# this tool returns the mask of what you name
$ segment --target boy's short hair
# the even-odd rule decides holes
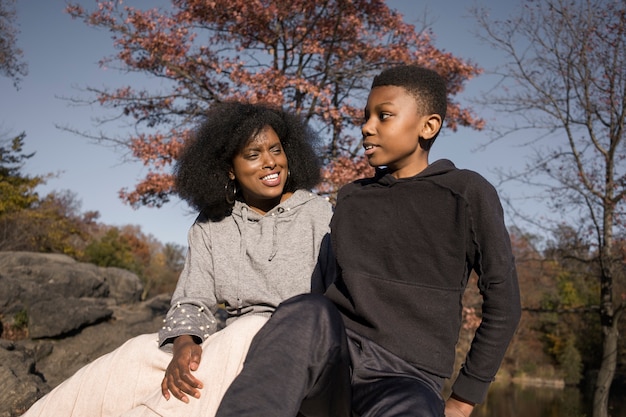
[[[435,71],[425,68],[413,65],[402,65],[383,70],[379,75],[375,76],[371,88],[382,86],[396,86],[404,88],[417,102],[419,111],[422,111],[424,115],[429,114],[437,114],[441,117],[442,123],[445,118],[447,107],[447,89],[444,79]]]

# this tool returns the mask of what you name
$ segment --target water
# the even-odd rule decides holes
[[[583,397],[582,393],[576,388],[569,387],[562,389],[516,385],[498,386],[494,385],[490,389],[487,400],[484,404],[477,406],[471,417],[588,417],[592,415],[589,400]],[[610,417],[626,417],[626,397],[621,393],[612,396],[610,403]]]

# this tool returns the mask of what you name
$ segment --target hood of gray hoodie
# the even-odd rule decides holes
[[[219,221],[211,221],[200,215],[189,232],[189,248],[185,265],[172,299],[172,304],[185,303],[206,307],[210,311],[215,311],[218,305],[223,304],[232,317],[248,313],[271,314],[278,304],[295,295],[311,291],[314,273],[318,268],[318,257],[322,243],[327,241],[332,205],[325,199],[305,190],[298,190],[289,198],[264,215],[257,213],[244,203],[236,201],[231,215]]]
[[[243,236],[241,243],[246,247],[242,247],[242,255],[246,252],[248,240],[246,235],[248,230],[257,228],[256,232],[265,234],[262,238],[263,243],[271,242],[271,250],[267,258],[268,262],[273,260],[276,255],[281,242],[279,234],[279,224],[289,222],[296,216],[300,215],[298,208],[319,197],[311,193],[301,190],[297,190],[292,196],[272,209],[272,210],[263,215],[253,210],[245,203],[237,200],[234,205],[232,213],[232,217],[240,227],[240,231]],[[271,223],[271,237],[266,228],[258,229],[258,225],[262,222]],[[256,244],[261,243],[256,239],[249,243]],[[294,228],[299,225],[293,225]]]

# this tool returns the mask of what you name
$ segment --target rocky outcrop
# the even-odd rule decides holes
[[[0,385],[0,416],[16,416],[26,409],[39,397],[51,389],[46,383],[40,374],[36,374],[35,359],[34,352],[10,341],[0,339],[0,379],[2,382]]]
[[[22,252],[0,252],[0,381],[0,417],[19,416],[35,401],[86,364],[117,347],[130,338],[139,334],[156,332],[169,305],[170,294],[165,294],[146,301],[140,301],[143,288],[141,281],[135,274],[118,268],[105,268],[78,262],[65,255]]]

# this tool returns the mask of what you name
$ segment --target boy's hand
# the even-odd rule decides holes
[[[195,378],[191,372],[197,370],[200,363],[202,352],[201,346],[196,343],[190,335],[184,335],[176,338],[173,345],[173,358],[168,366],[163,380],[161,386],[162,394],[166,400],[170,400],[170,393],[183,402],[188,403],[189,401],[187,394],[199,399],[201,392],[197,390],[203,388],[202,382]]]
[[[474,405],[461,400],[456,397],[452,396],[446,401],[445,408],[445,417],[469,417],[472,412]]]

